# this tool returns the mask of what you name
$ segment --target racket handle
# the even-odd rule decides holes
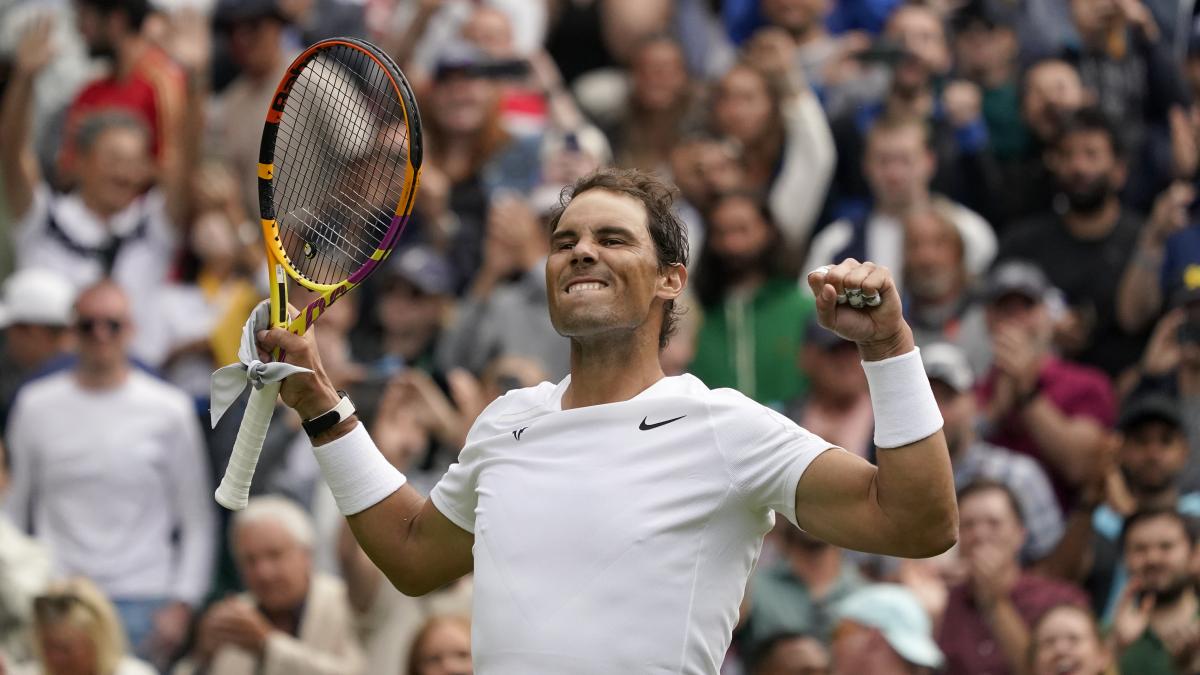
[[[274,410],[281,383],[267,383],[260,389],[252,390],[224,476],[215,493],[216,502],[228,509],[237,511],[244,509],[248,501],[250,486]]]

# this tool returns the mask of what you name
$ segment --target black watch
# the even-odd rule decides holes
[[[331,410],[309,420],[302,422],[302,427],[310,439],[330,429],[355,414],[356,410],[345,391],[340,390],[336,391],[340,397],[339,403]]]

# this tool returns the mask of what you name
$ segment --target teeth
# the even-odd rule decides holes
[[[578,282],[570,285],[567,290],[568,294],[575,291],[599,290],[604,287],[604,284],[597,282]]]

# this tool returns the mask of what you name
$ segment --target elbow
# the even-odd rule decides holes
[[[947,551],[957,543],[958,537],[958,517],[956,504],[952,498],[948,506],[937,515],[926,519],[916,531],[920,532],[920,536],[912,537],[909,543],[911,549],[906,552],[906,557],[917,558],[928,558],[937,556]]]
[[[394,588],[404,595],[411,597],[420,597],[426,595],[436,589],[437,587],[422,580],[394,574],[388,574],[387,578]]]

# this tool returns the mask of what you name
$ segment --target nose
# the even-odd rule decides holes
[[[571,261],[573,265],[588,264],[594,263],[597,258],[597,253],[595,243],[591,238],[580,238],[571,249],[572,255]]]

